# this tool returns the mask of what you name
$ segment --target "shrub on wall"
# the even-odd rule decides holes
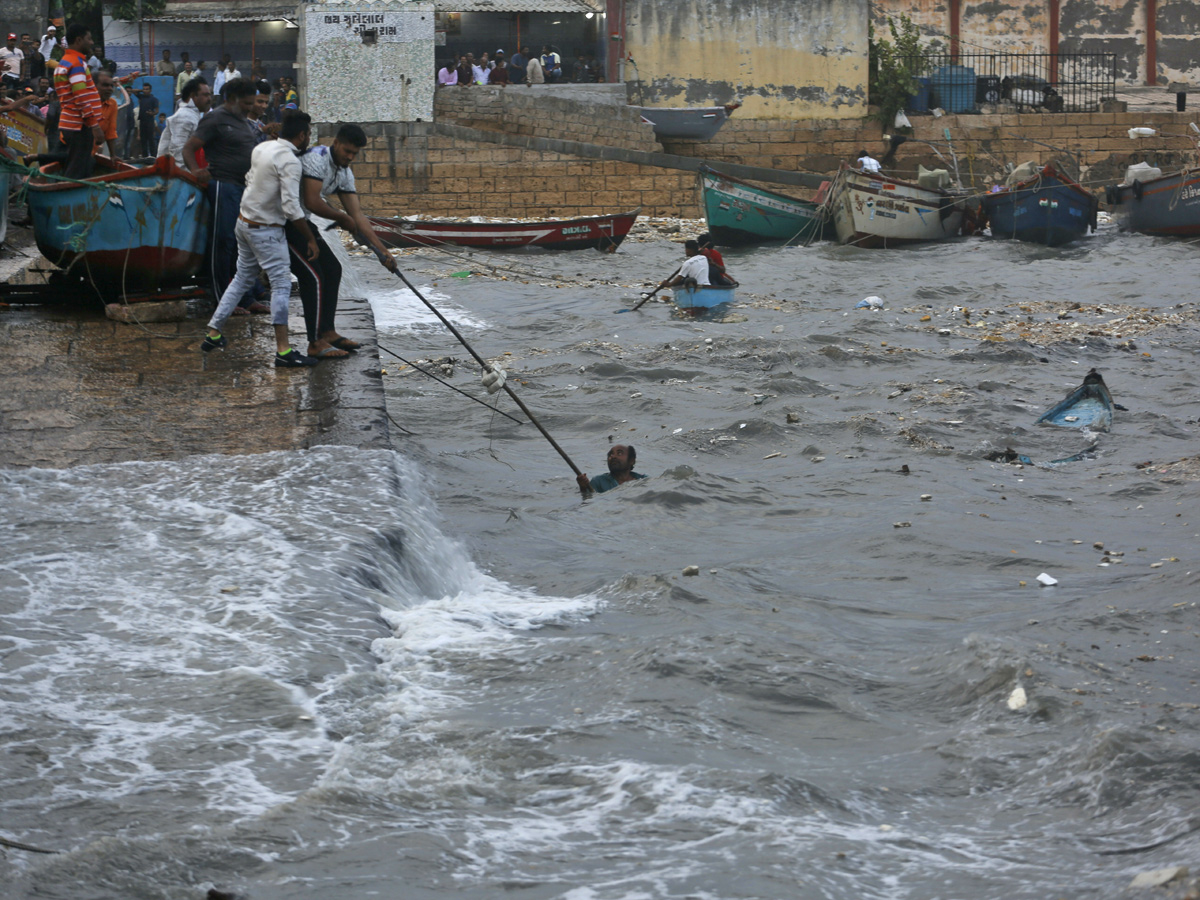
[[[927,54],[920,42],[919,30],[908,16],[901,14],[898,20],[888,16],[887,23],[891,39],[877,37],[873,25],[869,24],[869,102],[879,108],[877,118],[886,126],[891,125],[897,112],[903,109],[920,88],[917,77],[924,74],[927,68]]]

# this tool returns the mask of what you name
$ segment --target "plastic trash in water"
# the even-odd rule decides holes
[[[1047,587],[1056,585],[1059,581],[1048,574],[1043,572],[1037,576],[1037,581],[1042,585]]]
[[[1009,709],[1015,711],[1024,708],[1028,702],[1026,693],[1022,686],[1016,686],[1007,699],[1007,705]]]
[[[882,309],[884,305],[882,298],[875,296],[868,296],[855,305],[854,309]]]

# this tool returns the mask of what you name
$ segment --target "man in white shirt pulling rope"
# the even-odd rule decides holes
[[[203,352],[224,348],[228,343],[221,330],[237,303],[263,271],[267,274],[271,290],[271,316],[277,347],[273,365],[283,368],[316,366],[319,361],[290,347],[288,331],[288,307],[291,287],[289,253],[284,225],[291,223],[306,237],[308,258],[315,261],[319,252],[317,242],[299,202],[301,166],[298,154],[308,147],[311,130],[311,117],[298,111],[289,111],[283,119],[280,138],[259,144],[253,151],[235,230],[238,248],[237,270],[210,321],[208,334],[202,344]]]

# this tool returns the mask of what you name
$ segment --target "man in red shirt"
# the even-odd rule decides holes
[[[710,282],[714,285],[737,285],[737,281],[727,274],[722,254],[714,248],[710,233],[702,233],[697,239],[701,254],[709,260],[709,270]]]
[[[100,148],[98,152],[116,158],[118,103],[113,97],[114,85],[113,78],[110,72],[102,69],[96,76],[95,82],[101,105],[102,128],[104,133],[105,143]]]
[[[68,45],[54,74],[53,84],[60,102],[59,132],[67,149],[67,159],[63,174],[70,178],[85,179],[92,174],[94,162],[93,153],[96,146],[105,143],[100,98],[90,74],[87,61],[93,47],[92,35],[86,25],[75,23],[68,27],[66,37]]]

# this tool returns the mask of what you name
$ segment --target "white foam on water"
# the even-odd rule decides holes
[[[421,331],[445,329],[438,317],[409,289],[397,280],[397,287],[389,290],[373,290],[369,298],[375,316],[376,326],[381,332],[392,331]],[[483,329],[489,327],[487,322],[456,306],[446,294],[422,285],[415,286],[454,326],[461,328]]]
[[[324,730],[333,720],[342,728],[363,713],[390,712],[388,723],[408,730],[456,705],[462,680],[451,660],[496,653],[546,623],[565,620],[595,608],[594,600],[558,600],[511,588],[478,570],[459,546],[440,533],[419,472],[395,455],[330,448],[303,453],[80,468],[65,472],[1,472],[0,491],[9,513],[0,529],[7,556],[0,565],[0,687],[5,693],[0,722],[16,763],[4,771],[11,790],[0,809],[18,832],[37,826],[53,830],[76,804],[100,811],[110,829],[162,826],[186,806],[191,824],[254,817],[303,795],[375,737],[376,723],[340,742]],[[367,705],[346,698],[366,679],[381,686],[367,695]],[[380,536],[398,533],[398,555]]]

